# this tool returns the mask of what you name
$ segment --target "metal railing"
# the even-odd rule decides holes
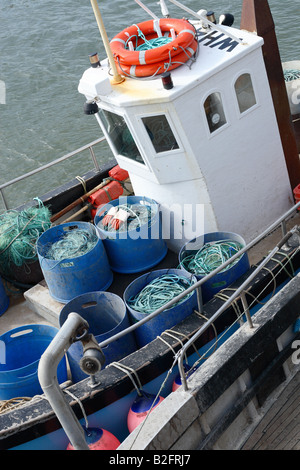
[[[187,342],[180,350],[177,355],[178,365],[182,383],[185,390],[188,390],[186,379],[183,366],[183,360],[187,350],[216,320],[239,296],[241,298],[249,327],[253,328],[252,320],[248,308],[245,295],[245,291],[249,284],[272,258],[276,253],[288,240],[294,233],[299,233],[298,227],[286,233],[286,222],[297,210],[300,206],[300,202],[298,202],[258,236],[246,245],[238,252],[224,263],[180,294],[138,322],[132,325],[111,337],[99,343],[100,349],[129,333],[171,307],[180,300],[196,289],[198,291],[202,284],[214,276],[243,254],[247,252],[280,226],[282,229],[283,238],[253,272],[247,279],[223,305]],[[201,308],[198,300],[199,310]]]
[[[274,255],[286,242],[293,232],[287,233],[286,226],[286,222],[297,210],[300,206],[300,201],[292,207],[258,236],[254,239],[228,260],[217,268],[167,303],[147,316],[143,319],[102,342],[98,344],[102,348],[133,331],[138,327],[147,322],[172,306],[187,295],[197,289],[198,307],[201,314],[202,310],[201,291],[200,289],[202,284],[210,279],[224,269],[243,254],[252,248],[281,225],[282,229],[283,238],[247,279],[223,305],[187,342],[179,352],[177,356],[179,370],[183,386],[187,391],[187,384],[183,366],[183,359],[187,350],[216,320],[238,297],[240,297],[246,314],[246,318],[250,327],[253,327],[246,300],[245,294],[245,290],[249,284]],[[106,140],[104,136],[80,148],[34,170],[29,172],[6,183],[0,185],[0,193],[4,204],[7,209],[7,205],[2,190],[14,184],[42,171],[66,160],[88,149],[96,170],[100,169],[93,150],[94,146]]]
[[[245,295],[245,291],[249,285],[255,278],[262,269],[285,244],[294,233],[299,233],[299,229],[293,229],[285,235],[282,239],[269,253],[258,266],[239,287],[217,311],[187,342],[181,349],[178,354],[178,366],[183,386],[185,391],[188,391],[187,381],[184,370],[183,362],[187,349],[207,330],[228,307],[230,307],[233,302],[240,297],[242,302],[247,321],[250,328],[253,328],[253,325]]]
[[[8,209],[8,205],[3,192],[4,189],[21,181],[29,177],[39,173],[47,169],[79,154],[84,151],[89,150],[90,152],[91,159],[94,165],[94,169],[98,171],[101,169],[96,158],[94,151],[94,146],[106,140],[105,136],[95,140],[91,142],[86,145],[75,150],[53,161],[43,165],[33,170],[0,185],[0,194],[6,211]]]

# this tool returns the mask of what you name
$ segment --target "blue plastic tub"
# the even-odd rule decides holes
[[[128,197],[122,197],[111,202],[105,205],[98,210],[94,219],[94,223],[103,242],[107,253],[112,270],[122,273],[132,273],[144,271],[157,265],[167,254],[167,246],[165,242],[162,238],[161,219],[161,214],[157,202],[149,198],[137,196],[130,196]],[[130,224],[127,231],[106,231],[101,225],[101,221],[108,210],[112,207],[118,206],[122,204],[138,204],[150,207],[152,211],[151,225],[145,224],[135,229],[130,229]]]
[[[126,310],[126,306],[121,298],[115,294],[107,292],[91,292],[77,297],[64,306],[61,311],[59,321],[61,327],[71,312],[76,312],[89,323],[89,333],[93,334],[99,343],[121,331],[130,325]],[[113,361],[117,361],[133,352],[137,349],[133,334],[129,333],[123,337],[109,344],[102,349],[105,356],[105,366]],[[81,342],[77,342],[72,344],[67,353],[68,358],[73,381],[76,383],[88,376],[80,370],[79,362],[83,354],[83,350]]]
[[[221,290],[229,286],[247,271],[250,267],[249,261],[247,253],[245,253],[238,259],[237,263],[225,271],[217,274],[207,281],[201,286],[202,295],[202,299],[204,303],[210,300]],[[208,242],[228,240],[240,243],[244,248],[245,244],[244,240],[240,235],[230,232],[211,232],[198,237],[186,243],[179,252],[179,261],[181,269],[185,272],[189,272],[182,266],[182,262],[186,257],[195,253],[200,249]],[[199,280],[205,276],[195,274],[196,278]]]
[[[40,265],[51,296],[59,302],[66,303],[75,297],[79,295],[97,290],[104,290],[108,289],[112,282],[113,276],[102,241],[98,238],[97,245],[87,253],[81,256],[74,258],[65,259],[61,261],[53,260],[46,257],[50,245],[62,238],[67,232],[76,229],[84,230],[93,234],[97,234],[95,227],[91,223],[83,222],[71,222],[52,227],[42,234],[37,241],[37,249]]]
[[[43,393],[38,380],[38,368],[39,360],[41,356],[47,348],[59,330],[54,327],[46,325],[35,325],[26,325],[11,330],[0,336],[0,400],[6,400],[16,397],[31,397],[37,394]],[[63,358],[58,367],[57,376],[59,384],[67,380],[67,371],[65,358]]]
[[[163,312],[139,327],[134,332],[138,346],[141,347],[149,343],[167,329],[171,328],[191,314],[197,307],[197,297],[196,290],[194,290],[192,295],[178,304]],[[166,274],[175,274],[191,279],[194,284],[197,280],[192,274],[186,273],[179,269],[161,269],[143,275],[134,280],[126,289],[124,293],[124,300],[128,310],[132,323],[134,323],[144,319],[147,314],[135,310],[128,304],[129,300],[135,296],[149,283],[160,276]]]
[[[8,309],[9,303],[9,299],[8,295],[7,295],[1,279],[0,277],[0,316]]]

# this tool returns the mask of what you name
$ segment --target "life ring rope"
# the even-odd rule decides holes
[[[136,40],[136,46],[135,50],[141,51],[141,50],[145,51],[149,49],[153,49],[157,47],[159,47],[168,43],[172,41],[172,39],[173,38],[164,36],[160,37],[156,37],[152,39],[148,40],[140,29],[138,25],[134,25],[137,27],[137,36],[135,36]],[[138,40],[138,38],[140,38],[145,42],[139,45],[137,44]],[[126,42],[125,47],[127,47],[127,45],[132,38],[128,38]]]

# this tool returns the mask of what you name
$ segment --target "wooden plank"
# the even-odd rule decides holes
[[[300,372],[298,372],[284,390],[265,415],[246,442],[243,446],[241,450],[281,450],[300,449],[300,409],[299,405],[300,401]]]

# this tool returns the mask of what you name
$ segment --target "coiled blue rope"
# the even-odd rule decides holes
[[[76,229],[65,233],[59,240],[53,243],[48,245],[46,249],[45,258],[58,261],[66,259],[71,259],[79,257],[84,255],[92,250],[96,245],[98,241],[97,235],[81,229]]]
[[[203,245],[203,247],[194,253],[185,257],[180,264],[189,272],[198,275],[205,276],[220,266],[227,261],[243,247],[240,243],[229,240],[221,240],[223,241],[210,242]],[[237,263],[240,258],[237,258],[220,272],[223,272],[229,269],[235,264]]]
[[[149,314],[161,307],[183,292],[193,284],[192,280],[185,277],[170,273],[168,274],[162,275],[156,278],[148,284],[138,293],[127,301],[128,305],[133,309],[144,314]],[[174,305],[172,308],[189,298],[193,293],[192,291]]]
[[[284,80],[288,82],[293,80],[298,79],[300,78],[300,70],[296,69],[287,69],[285,70],[284,71]]]

